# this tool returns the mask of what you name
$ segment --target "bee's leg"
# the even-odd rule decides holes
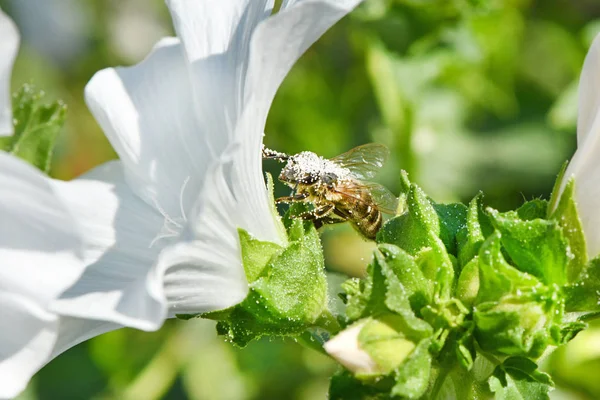
[[[298,217],[307,220],[316,220],[324,218],[324,217],[334,209],[333,205],[328,204],[326,205],[320,206],[310,211],[305,212],[298,215]]]
[[[262,152],[262,157],[265,159],[274,159],[279,162],[285,162],[290,156],[284,153],[279,152],[266,148],[263,143]]]
[[[275,199],[276,203],[292,203],[297,201],[301,201],[307,198],[309,194],[305,193],[301,193],[299,194],[295,194],[291,196],[286,196]]]
[[[319,228],[325,224],[336,223],[338,218],[332,218],[327,216],[334,208],[334,206],[330,204],[326,204],[318,207],[313,210],[298,215],[298,217],[305,220],[310,220],[314,222],[315,228]]]
[[[347,222],[343,219],[332,217],[323,217],[318,219],[314,220],[314,224],[316,229],[318,229],[324,225],[329,225]]]
[[[345,211],[346,210],[341,210],[337,208],[334,208],[333,213],[343,219],[343,220],[352,219],[352,215]]]

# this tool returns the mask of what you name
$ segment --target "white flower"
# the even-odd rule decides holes
[[[0,10],[0,136],[11,135],[13,130],[11,106],[11,97],[10,82],[12,66],[18,50],[19,40],[18,32],[12,20]]]
[[[599,160],[600,154],[600,34],[594,40],[585,60],[579,83],[579,106],[577,128],[577,150],[569,164],[564,176],[562,184],[563,189],[569,179],[573,178],[575,182],[575,199],[586,239],[588,255],[592,259],[600,254],[600,164]]]
[[[38,281],[35,270],[5,283],[8,288],[24,286],[35,292],[53,284],[61,297],[47,302],[47,320],[52,322],[55,334],[36,337],[44,352],[27,347],[26,356],[36,355],[36,363],[23,359],[24,368],[10,371],[22,381],[47,361],[78,342],[123,325],[146,330],[158,329],[166,318],[179,313],[196,313],[226,308],[244,300],[248,290],[238,239],[239,227],[259,239],[284,245],[287,239],[266,188],[261,167],[262,136],[269,107],[282,80],[300,55],[326,30],[361,0],[285,0],[278,14],[272,16],[273,0],[168,0],[178,37],[161,40],[143,62],[131,68],[106,69],[96,74],[85,89],[87,103],[119,155],[121,160],[110,162],[71,182],[40,179],[43,185],[58,199],[47,207],[62,207],[74,221],[82,238],[80,257],[86,268],[80,279],[63,291],[73,280],[52,275]],[[23,245],[25,258],[45,248],[45,241],[19,237],[17,242],[3,246],[0,235],[0,249],[13,250]],[[57,266],[41,260],[36,267],[51,275]],[[7,371],[19,361],[5,353]],[[48,233],[60,246],[67,244],[49,228]],[[6,334],[0,342],[0,351],[10,350]],[[26,193],[18,195],[24,202],[33,201]],[[15,332],[26,322],[13,321]],[[62,222],[49,219],[46,224],[61,226]],[[16,352],[26,343],[13,343]]]

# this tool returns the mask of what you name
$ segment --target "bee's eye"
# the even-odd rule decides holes
[[[307,174],[303,177],[302,182],[305,184],[312,184],[316,182],[317,178],[312,174]]]
[[[327,185],[331,185],[337,180],[337,176],[335,174],[331,173],[327,173],[322,176],[323,183],[324,183]]]

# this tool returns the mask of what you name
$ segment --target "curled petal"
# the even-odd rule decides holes
[[[0,10],[0,136],[8,135],[12,134],[13,130],[11,106],[11,96],[10,81],[13,64],[18,51],[19,41],[19,34],[14,24],[10,18]]]
[[[190,73],[190,84],[193,91],[196,113],[201,124],[199,131],[206,137],[206,142],[214,161],[232,143],[234,131],[244,107],[245,100],[248,95],[245,91],[251,37],[257,25],[271,14],[274,2],[270,0],[219,1],[169,0],[168,4],[176,31],[184,46]]]
[[[261,150],[263,133],[269,109],[278,88],[296,61],[322,34],[357,5],[361,0],[334,0],[304,1],[298,0],[283,7],[279,13],[261,22],[253,33],[250,45],[250,57],[244,91],[246,95],[244,110],[236,129],[236,137],[242,150],[236,162],[239,166],[235,176],[236,198],[246,199],[237,211],[245,217],[238,225],[262,240],[281,243],[280,227],[272,216],[267,192],[264,187],[264,179],[261,172]]]
[[[579,84],[579,109],[577,135],[578,141],[578,147],[565,173],[562,185],[563,189],[569,179],[575,178],[575,198],[586,239],[586,246],[590,259],[600,254],[600,215],[598,211],[600,206],[598,199],[600,199],[600,164],[597,159],[600,152],[600,35],[598,35],[593,42],[585,61]]]

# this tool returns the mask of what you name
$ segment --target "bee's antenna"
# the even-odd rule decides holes
[[[273,159],[279,162],[285,162],[289,159],[290,155],[266,148],[263,143],[262,150],[262,155],[263,159]]]

